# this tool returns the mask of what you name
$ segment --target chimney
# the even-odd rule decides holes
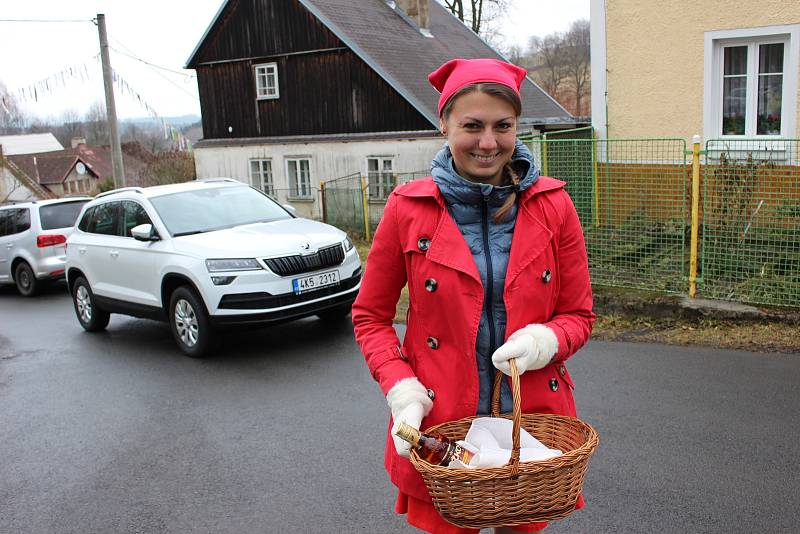
[[[428,30],[430,25],[429,12],[429,0],[397,0],[399,7],[411,18],[415,21],[421,30]]]
[[[71,148],[76,148],[81,144],[86,144],[86,140],[85,137],[73,137],[71,140]]]

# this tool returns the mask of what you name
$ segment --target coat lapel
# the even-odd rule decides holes
[[[534,212],[535,201],[530,194],[520,203],[513,237],[505,283],[506,290],[520,273],[549,246],[553,234],[546,224],[539,219]]]
[[[427,258],[432,261],[467,274],[481,284],[479,273],[473,257],[465,239],[444,206],[440,205],[440,215],[438,224],[427,253]]]

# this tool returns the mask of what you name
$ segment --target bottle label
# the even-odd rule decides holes
[[[452,457],[452,460],[456,460],[467,466],[469,465],[471,460],[475,454],[458,444],[455,444]]]

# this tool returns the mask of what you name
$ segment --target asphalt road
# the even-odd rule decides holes
[[[81,331],[62,286],[34,299],[23,299],[10,289],[0,289],[0,533],[390,533],[417,532],[391,511],[394,494],[381,465],[388,409],[365,367],[347,322],[332,326],[311,318],[269,329],[229,334],[216,357],[198,361],[180,355],[165,324],[113,316],[107,333],[93,335]],[[592,342],[571,361],[579,414],[597,428],[602,443],[591,463],[585,490],[587,507],[548,529],[554,533],[754,532],[797,533],[800,529],[800,355],[777,355],[641,344]]]

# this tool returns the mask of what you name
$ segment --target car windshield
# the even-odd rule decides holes
[[[47,230],[65,228],[74,226],[76,220],[83,206],[88,200],[70,202],[39,206],[39,213],[42,229]]]
[[[286,219],[292,218],[283,207],[265,195],[249,187],[228,187],[206,188],[175,193],[152,198],[151,202],[170,233],[174,237],[223,229],[242,225]]]

